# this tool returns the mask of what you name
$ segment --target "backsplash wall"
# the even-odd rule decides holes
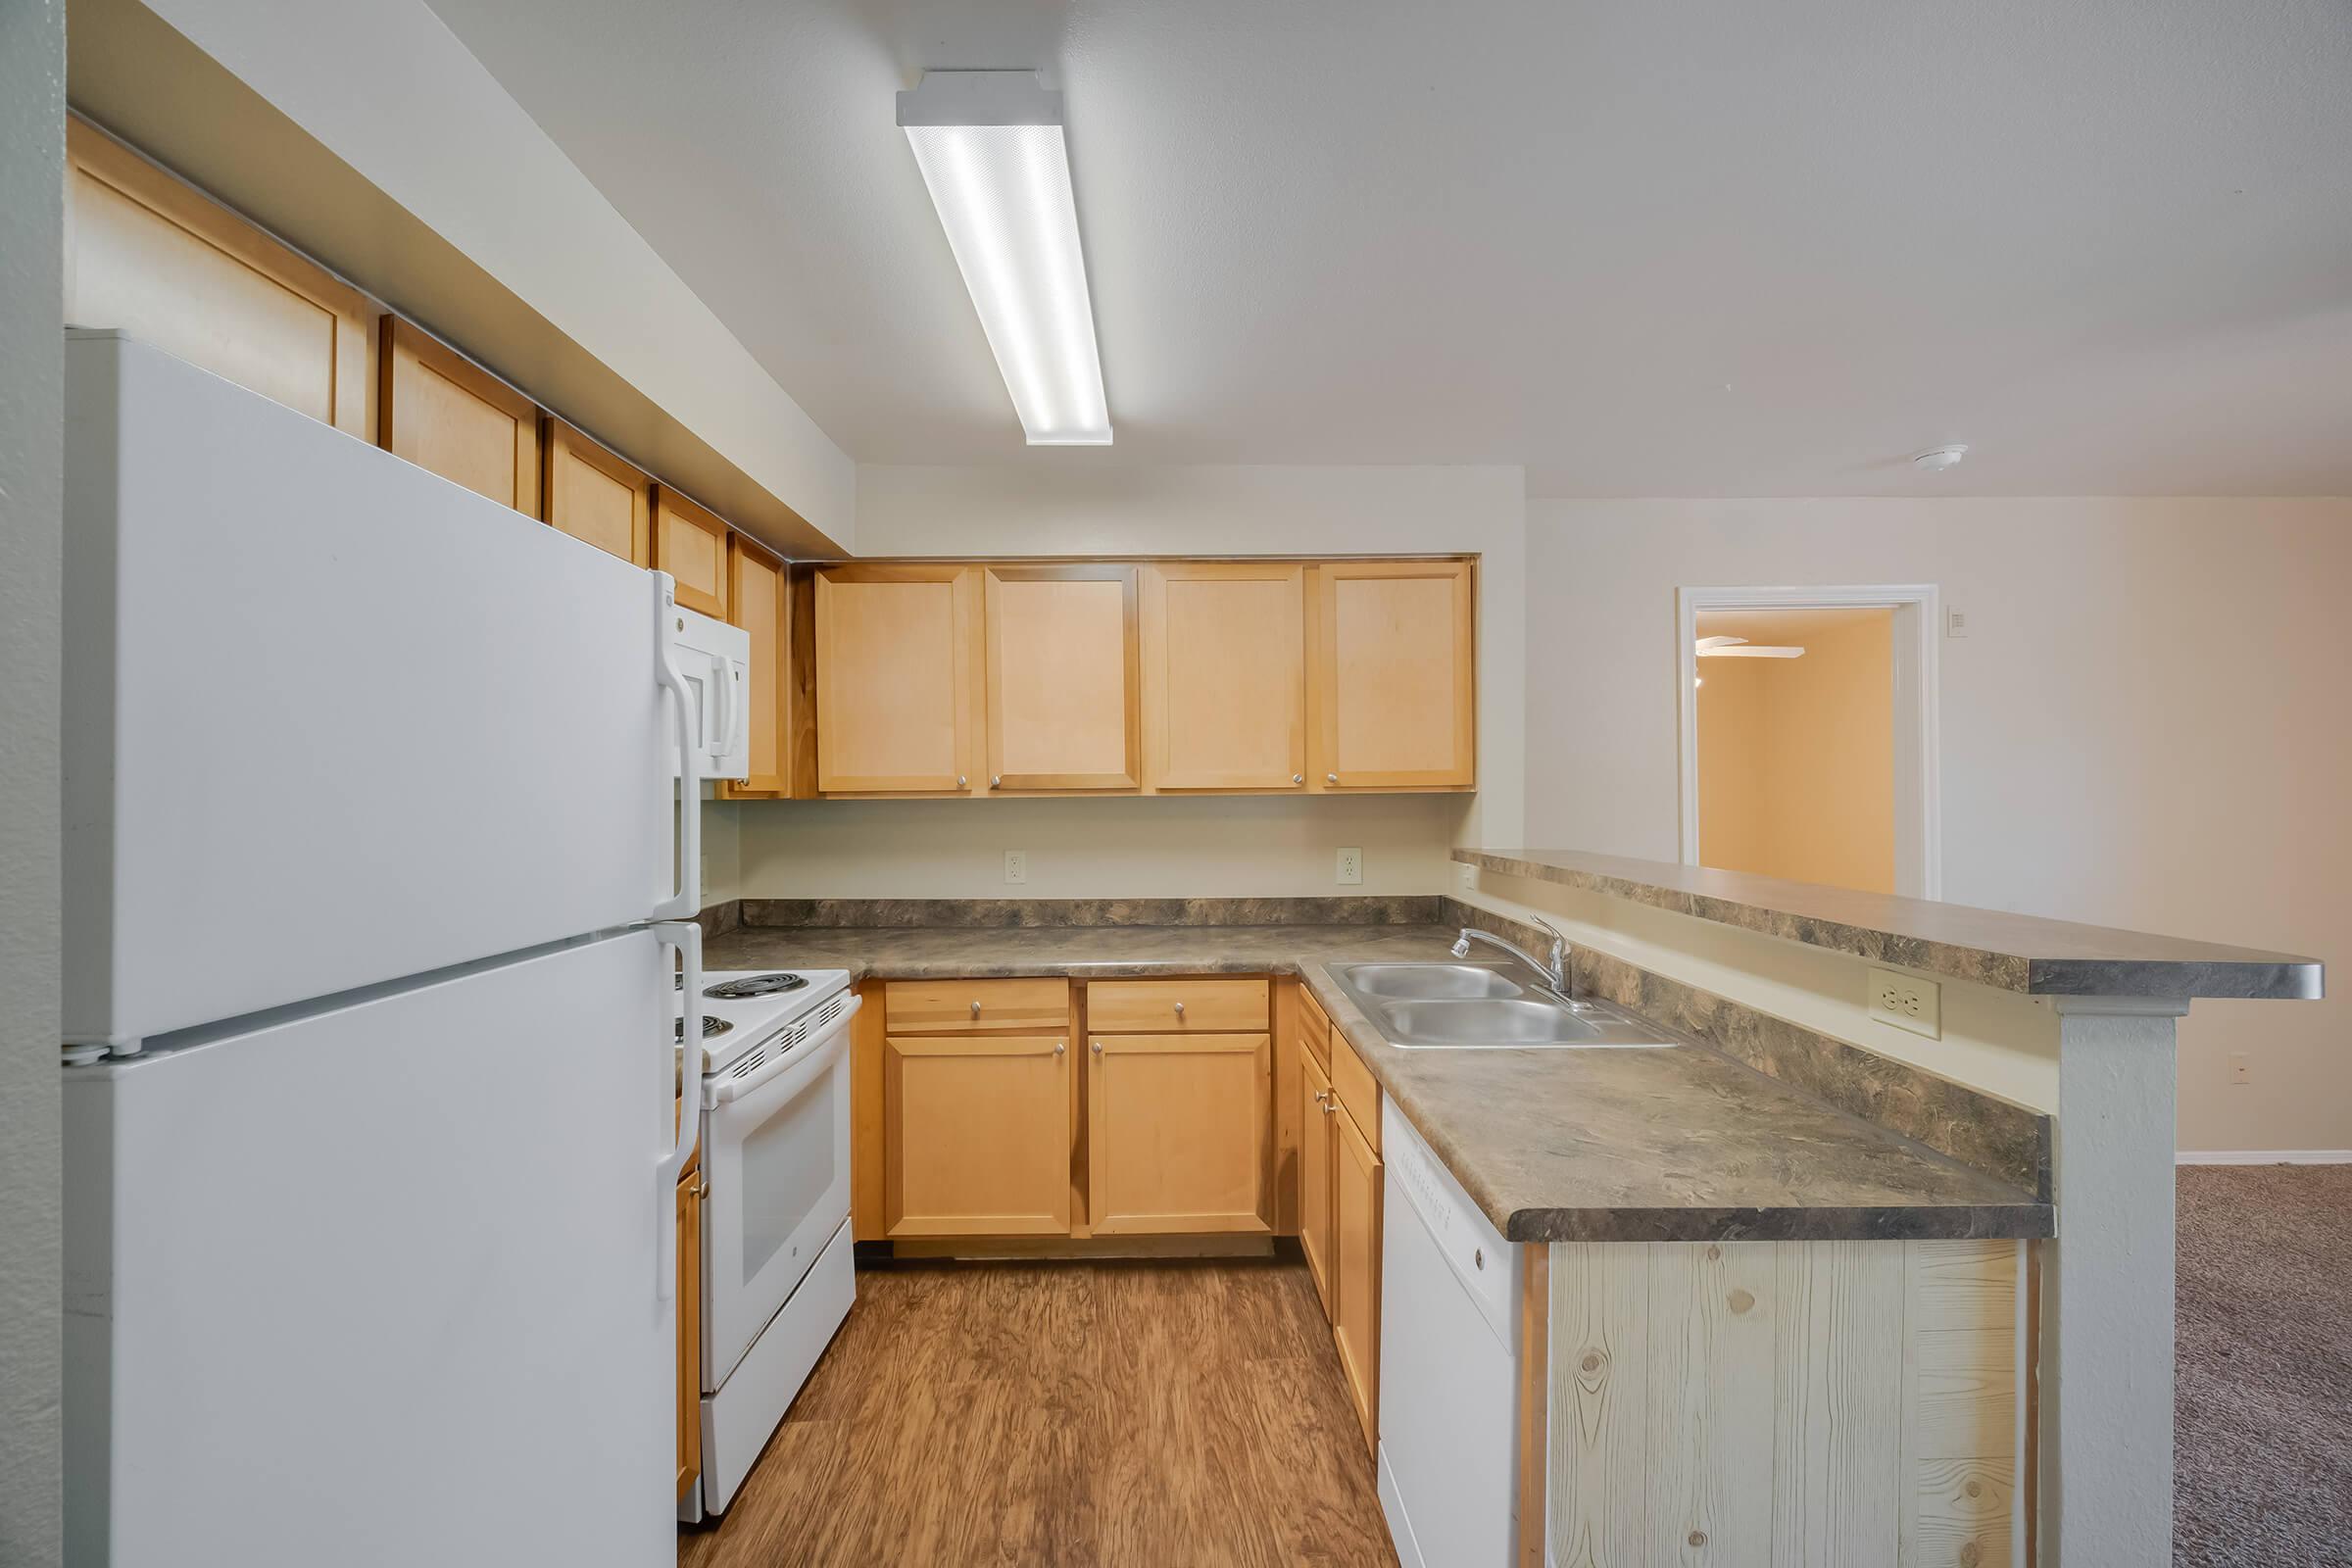
[[[1156,797],[723,803],[706,807],[706,904],[724,886],[743,898],[984,898],[1306,897],[1349,894],[1435,895],[1446,887],[1448,852],[1464,798],[1453,795],[1348,797]],[[1362,883],[1344,887],[1335,881],[1337,852],[1345,846],[1362,852]],[[1026,852],[1027,882],[1004,881],[1004,851]],[[731,884],[713,859],[730,837],[740,848]]]

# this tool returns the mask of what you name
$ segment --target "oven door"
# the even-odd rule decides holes
[[[848,1019],[858,999],[839,1021],[743,1081],[705,1083],[707,1198],[704,1204],[703,1389],[714,1394],[801,1281],[850,1210],[850,1086]]]

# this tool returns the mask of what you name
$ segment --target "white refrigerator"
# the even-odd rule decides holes
[[[699,979],[694,689],[680,672],[669,582],[119,333],[69,333],[65,690],[66,1456],[68,1561],[81,1565],[550,1563],[642,1567],[674,1561],[674,1184],[694,1124],[674,1125],[673,968]]]

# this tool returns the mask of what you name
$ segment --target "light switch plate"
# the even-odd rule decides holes
[[[1874,966],[1869,971],[1869,1017],[1932,1039],[1940,1039],[1940,986],[1935,981]]]
[[[1360,885],[1362,881],[1362,853],[1360,848],[1341,848],[1337,855],[1336,882],[1340,885]]]
[[[1025,884],[1027,877],[1026,852],[1022,850],[1006,850],[1004,854],[1004,881],[1008,884]]]

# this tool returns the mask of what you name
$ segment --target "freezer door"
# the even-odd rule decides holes
[[[670,1144],[669,956],[649,933],[630,933],[128,1063],[67,1069],[67,1561],[87,1566],[547,1563],[646,1568],[674,1561],[675,1307],[657,1280],[657,1226],[674,1225],[674,1194],[656,1192],[656,1163]]]
[[[64,650],[65,1032],[69,1042],[132,1040],[479,959],[647,917],[674,882],[670,701],[656,684],[656,576],[347,435],[117,333],[71,333],[68,345],[66,645]]]

